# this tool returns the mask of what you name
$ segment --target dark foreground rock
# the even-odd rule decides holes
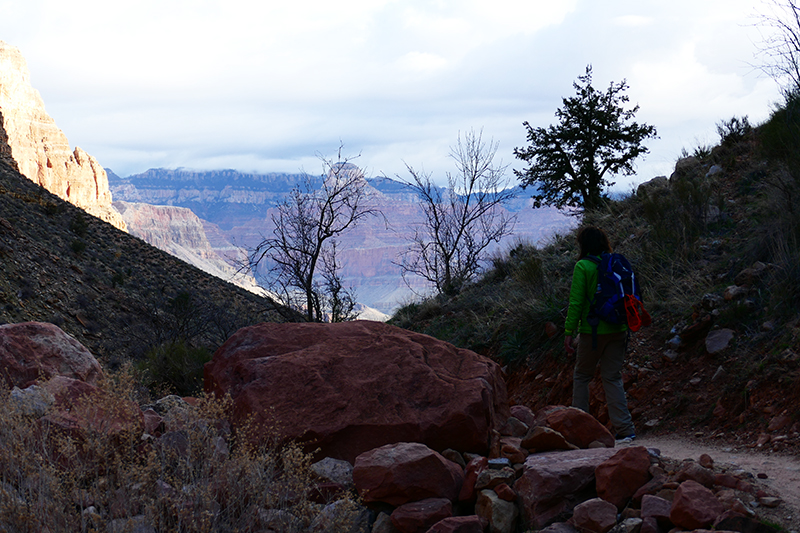
[[[247,420],[269,427],[277,426],[286,438],[306,442],[309,450],[320,448],[320,455],[353,461],[361,453],[380,446],[401,442],[420,442],[439,452],[451,448],[461,452],[488,454],[493,431],[505,423],[509,415],[505,385],[498,365],[487,358],[433,338],[377,322],[357,321],[337,324],[284,324],[266,323],[240,330],[219,348],[205,368],[205,391],[218,394],[229,393],[235,402],[234,424],[240,424]]]
[[[26,323],[0,325],[0,362],[1,376],[7,387],[24,389],[38,381],[46,380],[57,375],[63,376],[93,384],[102,376],[102,370],[96,358],[80,343],[53,324],[38,322],[24,322]]]

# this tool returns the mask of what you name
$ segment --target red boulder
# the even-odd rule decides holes
[[[595,483],[594,470],[615,453],[615,449],[603,448],[544,453],[529,456],[525,461],[522,475],[514,484],[514,490],[518,493],[520,507],[526,527],[538,529],[547,525],[563,514],[569,513],[580,502],[579,495],[588,487],[593,487]]]
[[[394,506],[430,498],[444,498],[451,501],[456,500],[464,480],[464,476],[460,466],[444,458],[438,453],[419,443],[399,443],[385,446],[363,453],[356,459],[353,471],[353,483],[364,502],[384,502]]]
[[[395,528],[401,533],[415,533],[426,532],[431,527],[442,520],[452,516],[452,504],[450,500],[441,498],[431,498],[420,501],[407,503],[398,507],[391,515],[391,521]]]
[[[387,444],[401,442],[421,442],[438,451],[447,449],[484,454],[488,453],[492,429],[498,429],[509,417],[506,388],[498,365],[487,358],[436,339],[378,322],[357,321],[335,324],[307,323],[265,323],[240,330],[218,349],[205,368],[205,391],[219,394],[229,393],[234,401],[234,424],[250,420],[268,427],[279,427],[285,437],[306,443],[309,451],[320,447],[321,455],[352,461],[362,452]]]
[[[675,493],[670,512],[670,520],[677,526],[688,529],[697,529],[711,526],[717,518],[724,512],[724,508],[712,491],[695,481],[687,480],[679,486]]]
[[[43,381],[55,376],[60,375],[94,384],[102,375],[102,369],[93,355],[75,339],[53,324],[36,322],[0,325],[0,372],[7,388],[18,387],[23,390],[38,380]]]
[[[609,459],[598,466],[595,472],[597,493],[600,498],[615,505],[621,511],[635,493],[651,479],[649,454],[646,448],[641,446],[623,448]]]
[[[612,434],[599,422],[591,415],[577,408],[558,406],[545,408],[537,414],[537,420],[544,421],[543,425],[551,428],[561,434],[567,441],[581,449],[586,449],[594,442],[598,442],[609,448],[614,448],[615,440]]]

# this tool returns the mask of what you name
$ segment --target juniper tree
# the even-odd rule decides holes
[[[641,142],[656,135],[655,126],[633,122],[638,105],[630,109],[624,107],[630,99],[624,93],[629,87],[625,81],[610,84],[604,93],[592,87],[592,70],[591,64],[573,85],[577,95],[562,99],[564,106],[556,111],[557,125],[533,128],[527,121],[523,123],[527,130],[528,147],[514,149],[514,155],[529,165],[526,169],[514,171],[524,186],[533,186],[537,188],[534,198],[534,206],[551,205],[559,208],[568,207],[589,210],[599,207],[606,197],[606,190],[615,183],[610,178],[616,174],[629,175],[634,173],[634,160],[649,151]]]

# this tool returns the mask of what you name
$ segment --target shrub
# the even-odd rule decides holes
[[[142,436],[140,432],[110,432],[98,426],[82,426],[66,432],[41,421],[21,403],[12,401],[9,391],[1,391],[0,400],[5,408],[0,413],[0,525],[7,531],[176,531],[180,532],[249,531],[268,529],[264,517],[281,518],[280,530],[288,533],[306,531],[321,515],[309,498],[315,488],[310,469],[311,457],[294,444],[278,444],[278,438],[266,439],[267,444],[256,447],[248,444],[247,434],[275,434],[276,428],[245,427],[232,436],[223,423],[232,406],[230,398],[199,397],[196,407],[184,403],[165,413],[169,432],[157,439]],[[73,412],[83,410],[117,412],[137,396],[135,378],[127,371],[111,377],[101,384],[101,393],[85,403],[79,400]],[[357,506],[351,498],[344,496],[332,530],[349,531],[341,522],[350,521]]]
[[[722,121],[717,124],[717,131],[723,144],[734,144],[744,139],[745,136],[752,131],[752,127],[750,124],[747,116],[740,118],[734,116],[727,121]]]
[[[85,250],[87,246],[87,243],[81,239],[74,239],[70,245],[71,250],[77,255],[81,255]]]
[[[82,213],[78,212],[72,219],[70,223],[69,229],[79,237],[83,237],[86,235],[88,228],[88,223]]]
[[[145,358],[137,367],[144,373],[146,385],[151,388],[161,388],[172,391],[182,396],[191,396],[201,391],[203,384],[203,367],[205,363],[211,360],[211,353],[206,347],[193,347],[180,340],[173,340],[153,348],[146,354]]]

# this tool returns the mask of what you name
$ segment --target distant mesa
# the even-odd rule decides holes
[[[181,168],[177,169],[151,169],[143,173],[121,178],[108,169],[110,188],[116,201],[189,208],[202,222],[212,248],[221,256],[229,255],[233,243],[241,249],[252,248],[273,232],[270,213],[305,176],[301,174],[271,173],[264,174],[244,173],[233,170],[202,171]],[[390,315],[402,304],[427,291],[428,287],[418,278],[403,280],[397,261],[409,242],[409,234],[423,219],[417,198],[402,182],[385,177],[365,179],[387,220],[368,220],[341,237],[338,249],[341,253],[342,277],[345,285],[354,288],[359,302],[368,307],[362,317],[381,321],[380,314]],[[553,208],[533,209],[530,194],[521,192],[507,208],[517,216],[516,232],[498,247],[508,247],[519,241],[539,243],[574,224],[576,220]],[[135,222],[126,219],[131,232],[138,235]],[[324,176],[312,177],[322,185]]]

